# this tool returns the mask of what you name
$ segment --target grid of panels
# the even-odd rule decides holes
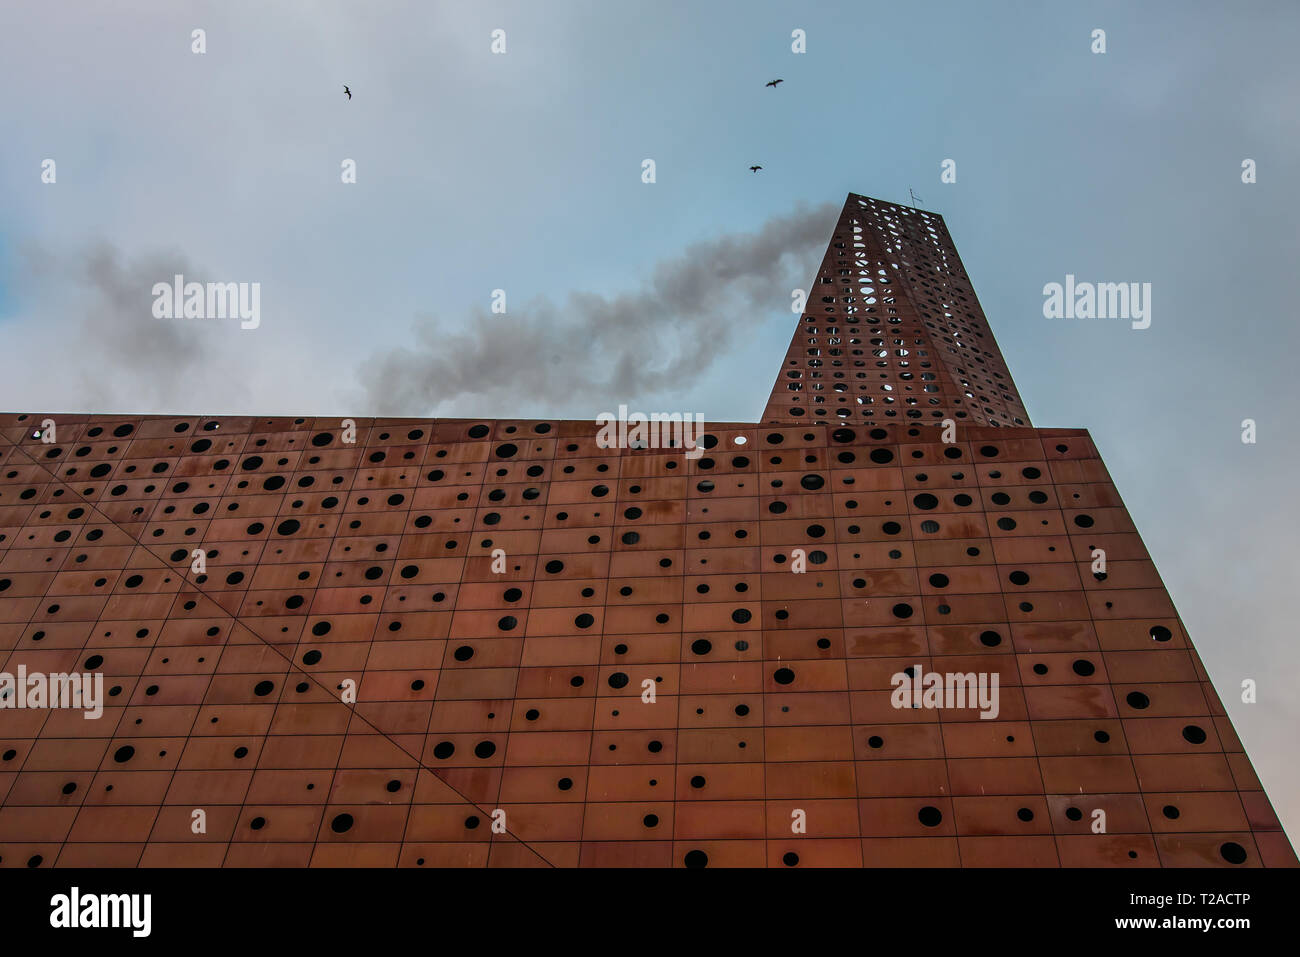
[[[57,417],[57,443],[41,442],[40,415],[0,417],[0,644],[6,673],[101,670],[112,697],[99,721],[69,710],[0,710],[0,866],[146,865],[673,866],[1295,865],[1295,857],[1086,432],[966,427],[954,446],[917,427],[713,425],[700,461],[672,451],[601,449],[591,422],[358,420],[355,444],[343,444],[339,420]],[[924,671],[998,674],[1001,713],[894,707],[891,676],[919,665]],[[194,548],[206,550],[206,574],[190,570]],[[1109,556],[1105,574],[1092,572],[1096,548]]]

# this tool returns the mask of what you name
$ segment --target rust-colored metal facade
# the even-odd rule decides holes
[[[0,866],[720,866],[1288,866],[1297,860],[1086,430],[1032,428],[940,216],[850,195],[761,424],[710,424],[702,459],[671,449],[602,449],[592,421],[356,420],[356,443],[345,443],[340,420],[188,416],[54,416],[57,442],[42,442],[43,414],[0,416],[0,650],[4,672],[103,672],[109,704],[98,721],[71,710],[0,708]],[[985,721],[976,709],[894,708],[891,677],[917,665],[927,672],[998,674],[1000,715]],[[191,571],[194,549],[206,552],[206,575]],[[941,441],[942,419],[956,422],[956,442]]]

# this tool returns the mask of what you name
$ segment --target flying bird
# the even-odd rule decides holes
[[[349,100],[353,97],[349,88],[349,87],[345,85],[343,89]]]
[[[779,84],[783,82],[783,79],[776,79],[765,84],[765,86],[775,88]]]
[[[754,165],[749,168],[751,172],[756,172],[764,168],[758,165]]]

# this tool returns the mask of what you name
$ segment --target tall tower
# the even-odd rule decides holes
[[[708,423],[699,455],[662,442],[603,443],[592,421],[439,420],[0,414],[0,866],[945,866],[1295,866],[1296,857],[1086,430],[1032,428],[940,216],[850,195],[760,423]],[[13,676],[75,674],[103,678],[102,714],[13,683]]]
[[[850,193],[842,211],[764,415],[764,422],[867,424],[930,424],[948,418],[965,425],[1029,426],[1028,416],[941,216]]]

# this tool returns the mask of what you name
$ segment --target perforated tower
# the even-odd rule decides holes
[[[4,672],[103,672],[108,699],[101,719],[70,710],[0,708],[0,865],[805,866],[1289,866],[1297,860],[1086,431],[1032,428],[940,216],[850,195],[760,423],[710,424],[702,459],[671,449],[600,449],[593,422],[359,419],[352,444],[337,419],[13,414],[0,417],[0,648]],[[927,672],[998,676],[998,717],[983,720],[977,708],[894,707],[893,677],[916,666]]]
[[[853,424],[932,424],[947,418],[964,425],[1029,426],[1028,417],[941,216],[850,194],[807,300],[807,310],[792,341],[762,420],[771,422]]]

